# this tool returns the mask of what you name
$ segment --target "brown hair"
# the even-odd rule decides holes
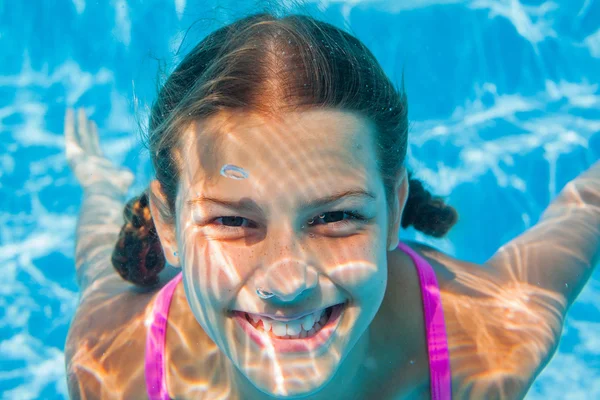
[[[147,142],[155,171],[167,203],[160,212],[170,221],[174,216],[176,190],[180,174],[175,152],[181,134],[189,124],[225,110],[235,109],[274,116],[279,113],[316,107],[348,110],[369,118],[375,124],[378,167],[383,180],[389,212],[393,212],[394,186],[405,161],[408,134],[407,101],[404,87],[396,88],[368,48],[352,35],[330,24],[305,15],[294,14],[279,18],[269,13],[260,13],[240,19],[211,33],[186,56],[164,83],[152,108]],[[124,279],[143,286],[158,283],[158,273],[164,266],[164,256],[151,218],[140,218],[139,205],[148,205],[148,194],[129,202],[125,209],[125,223],[112,258],[113,264]],[[433,197],[409,171],[410,192],[401,222],[403,228],[410,226],[431,236],[442,237],[457,222],[457,212],[438,197]]]

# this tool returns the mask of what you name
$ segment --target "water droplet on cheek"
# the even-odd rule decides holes
[[[248,178],[249,175],[247,171],[246,172],[243,168],[230,164],[225,164],[221,169],[220,174],[225,177],[233,179],[240,180]]]

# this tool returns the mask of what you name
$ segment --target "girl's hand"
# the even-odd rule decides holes
[[[121,194],[125,194],[133,181],[134,177],[130,170],[113,165],[102,153],[99,142],[96,123],[87,119],[84,109],[78,109],[76,124],[73,109],[67,109],[65,117],[65,126],[64,130],[66,146],[66,159],[84,191],[89,190],[93,187],[100,187],[104,190],[116,190]]]

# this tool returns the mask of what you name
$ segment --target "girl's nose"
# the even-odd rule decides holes
[[[311,290],[317,286],[318,282],[318,273],[316,269],[301,261],[287,260],[278,263],[270,268],[266,273],[264,277],[264,282],[261,289],[272,294],[280,300],[287,302],[292,301],[305,292]]]

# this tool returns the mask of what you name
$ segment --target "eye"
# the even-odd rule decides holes
[[[215,219],[214,221],[222,220],[221,224],[217,224],[218,226],[222,226],[226,228],[240,228],[254,227],[252,225],[256,225],[249,220],[245,218],[237,216],[222,216]],[[243,226],[245,221],[249,223],[245,226]]]
[[[338,211],[327,212],[315,217],[307,222],[309,226],[314,226],[318,224],[320,225],[319,221],[330,225],[343,225],[350,224],[354,221],[364,221],[365,217],[356,211],[342,210]],[[349,217],[349,219],[344,219],[344,217]]]
[[[336,211],[326,212],[312,218],[311,220],[307,221],[307,225],[310,226],[325,225],[343,227],[349,225],[358,223],[367,219],[364,216],[358,212],[353,210],[340,210]],[[238,228],[253,228],[257,227],[257,224],[245,218],[238,216],[221,216],[213,220],[219,229],[228,230],[234,230]]]

